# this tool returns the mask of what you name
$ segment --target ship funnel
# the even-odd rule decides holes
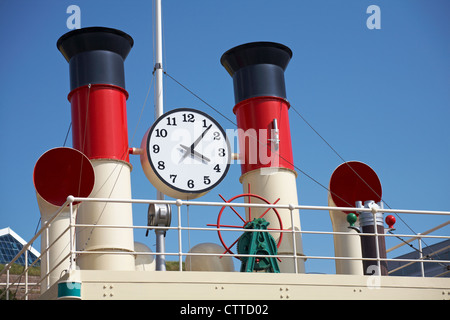
[[[127,34],[119,30],[102,27],[88,27],[90,28],[77,29],[63,35],[57,42],[57,47],[69,63],[70,71],[70,80],[71,90],[89,84],[110,84],[125,88],[124,65],[123,63],[130,51],[134,43],[133,39]]]
[[[79,151],[71,148],[62,147],[49,150],[42,155],[36,163],[33,175],[34,184],[36,191],[38,204],[41,214],[41,224],[44,225],[66,201],[69,195],[77,197],[88,197],[93,189],[95,177],[93,168],[88,158]],[[44,280],[41,286],[41,292],[45,291],[60,278],[61,272],[69,267],[69,249],[70,235],[68,229],[70,221],[70,212],[67,206],[51,224],[48,230],[48,237],[44,233],[41,237],[41,252],[45,252],[49,244],[53,245],[48,252],[43,254],[41,261],[41,278],[49,271],[51,271],[49,277]],[[75,211],[78,206],[74,206]]]
[[[236,104],[241,101],[250,98],[261,96],[268,96],[286,98],[286,93],[284,76],[284,72],[292,56],[292,51],[287,47],[279,43],[267,42],[254,42],[252,43],[244,44],[233,48],[224,53],[221,58],[221,63],[232,77],[234,86],[235,100]]]
[[[328,201],[328,205],[332,207],[356,207],[356,201],[364,202],[371,200],[375,202],[381,201],[382,189],[380,181],[377,175],[372,168],[364,163],[356,161],[350,161],[342,164],[335,169],[331,176],[329,184]],[[342,257],[360,258],[364,256],[362,252],[362,241],[359,236],[350,234],[357,234],[357,229],[349,228],[349,223],[346,215],[355,211],[344,211],[330,210],[330,216],[334,232],[348,233],[349,235],[342,234],[334,235],[335,257]],[[349,274],[364,275],[363,264],[360,260],[335,260],[337,274]],[[369,238],[362,236],[361,238]]]
[[[126,113],[126,101],[128,94],[125,89],[124,61],[133,45],[133,39],[127,34],[119,30],[101,27],[91,27],[71,31],[61,36],[57,42],[57,47],[69,63],[70,83],[70,92],[68,96],[72,109],[72,129],[73,147],[81,151],[90,159],[114,159],[129,162],[127,122]]]
[[[131,186],[127,121],[126,101],[129,93],[125,90],[124,62],[134,43],[133,39],[123,31],[102,27],[90,27],[71,31],[61,36],[57,42],[57,47],[69,64],[70,78],[70,91],[68,98],[71,104],[73,147],[87,156],[93,165],[96,179],[93,192],[97,198],[131,199]],[[111,203],[89,202],[80,207],[77,214],[77,223],[87,225],[114,225],[127,226],[131,228],[108,228],[78,227],[77,232],[77,251],[90,251],[78,257],[77,262],[80,269],[103,270],[135,270],[133,251],[134,245],[132,222],[132,203]],[[92,251],[117,251],[122,254],[92,254]]]
[[[254,42],[237,46],[225,52],[220,59],[221,63],[233,79],[234,95],[236,104],[233,109],[237,119],[241,169],[242,175],[239,179],[243,186],[244,193],[253,193],[273,203],[278,200],[278,204],[298,205],[296,181],[297,175],[294,167],[288,111],[290,106],[287,100],[284,72],[292,56],[292,51],[284,45],[271,42]],[[278,249],[279,254],[293,254],[296,250],[296,255],[300,257],[303,253],[301,235],[297,233],[294,241],[294,237],[285,233]],[[297,210],[278,209],[283,228],[293,230],[301,231],[299,214]],[[304,272],[304,258],[284,259],[279,265],[280,272]],[[280,224],[275,214],[271,212],[264,215],[264,219],[275,229]],[[265,210],[259,212],[257,208],[252,208],[250,218],[250,211],[246,210],[246,219],[250,220],[263,214]],[[280,233],[271,233],[277,242],[280,237]]]

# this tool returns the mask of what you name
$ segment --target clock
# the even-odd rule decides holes
[[[169,111],[158,118],[144,136],[141,146],[141,164],[148,179],[159,191],[168,196],[179,199],[195,199],[205,194],[222,181],[229,169],[231,157],[231,147],[224,130],[215,119],[203,112],[188,108],[181,108]]]

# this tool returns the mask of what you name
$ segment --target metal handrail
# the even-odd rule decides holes
[[[424,278],[425,274],[424,262],[430,262],[423,260],[428,257],[431,256],[427,254],[427,257],[423,257],[422,250],[422,244],[424,236],[429,234],[442,228],[450,224],[450,220],[449,220],[439,225],[424,232],[420,233],[413,237],[405,241],[404,240],[399,244],[387,250],[387,252],[390,252],[414,241],[417,240],[419,248],[418,250],[420,255],[419,258],[412,261],[390,271],[389,273],[393,273],[409,266],[420,261],[421,275]],[[434,251],[431,255],[435,255],[446,248]],[[434,262],[439,263],[446,263],[442,260],[434,260]],[[443,275],[450,272],[449,270],[441,274]],[[397,237],[401,237],[403,235],[397,235]],[[399,259],[395,259],[395,261],[400,261]],[[425,238],[431,238],[430,236]],[[446,238],[448,237],[443,237]]]
[[[339,207],[298,205],[266,204],[230,203],[175,200],[159,200],[129,199],[87,198],[74,198],[73,201],[132,203],[155,204],[166,204],[177,205],[179,218],[178,216],[179,225],[175,227],[162,227],[152,226],[151,229],[178,230],[179,253],[149,253],[153,255],[166,255],[179,256],[179,264],[181,272],[182,257],[193,255],[207,255],[201,254],[183,253],[181,249],[181,230],[226,231],[232,231],[237,232],[240,230],[223,228],[185,227],[180,225],[181,217],[180,207],[184,205],[211,206],[222,207],[227,206],[232,207],[289,209],[293,218],[292,210],[329,210],[347,211],[370,212],[374,214],[378,212],[391,213],[422,214],[450,215],[450,212],[446,211],[412,210],[404,210],[377,208],[359,208]],[[340,232],[312,231],[304,231],[296,230],[282,231],[285,233],[292,233],[294,238],[293,242],[295,246],[295,234],[321,234],[359,236],[407,237],[445,239],[450,239],[448,236],[433,236],[422,234],[411,235],[405,234],[378,234],[375,227],[375,232],[361,234]],[[297,258],[308,259],[352,260],[362,260],[377,261],[379,268],[381,261],[403,261],[407,262],[412,261],[417,261],[417,259],[394,259],[375,257],[377,258],[328,257],[297,255],[297,251],[294,247],[294,255],[275,256],[281,258],[294,258],[295,270],[297,270]],[[75,227],[80,226],[118,228],[139,228],[148,229],[148,226],[134,226],[98,225],[74,224]],[[245,232],[272,232],[278,230],[247,230],[246,228]],[[256,255],[251,255],[231,254],[235,257],[250,257]],[[450,263],[450,261],[442,260],[437,261],[425,261],[430,262]],[[221,256],[224,254],[208,254],[214,256]],[[82,251],[76,251],[78,255]],[[96,253],[101,253],[97,250]]]
[[[401,247],[421,238],[422,235],[426,235],[430,233],[440,229],[450,224],[450,220],[424,232],[418,234],[414,237],[393,247],[389,249],[387,249],[387,252],[390,252]]]
[[[27,259],[27,254],[29,249],[37,238],[41,235],[43,231],[47,229],[51,224],[59,215],[67,205],[72,203],[72,200],[69,196],[66,201],[41,228],[33,237],[28,243],[24,245],[17,255],[0,271],[0,276],[6,273],[9,280],[9,271],[12,266],[20,257],[24,253],[26,253],[26,257]],[[26,286],[25,299],[29,298],[28,297],[28,271],[42,256],[42,252],[40,256],[29,266],[26,258],[25,268],[22,274],[25,274],[26,278],[25,285]],[[0,299],[5,293],[8,297],[9,291],[9,287],[12,285],[7,285],[6,290],[0,295]],[[10,284],[14,285],[17,281],[17,280]],[[42,282],[42,278],[38,283]],[[52,246],[50,244],[49,248]]]
[[[71,232],[70,249],[70,268],[75,269],[74,259],[77,254],[89,254],[89,251],[77,251],[73,245],[74,228],[82,226],[97,228],[105,227],[114,228],[149,229],[149,226],[91,225],[75,223],[72,205],[75,202],[102,202],[144,204],[165,204],[177,206],[178,226],[170,227],[164,227],[152,226],[151,229],[177,230],[179,251],[174,253],[166,252],[162,253],[154,252],[132,252],[136,255],[166,255],[179,257],[179,270],[182,271],[182,257],[187,256],[205,255],[214,256],[221,256],[225,254],[205,253],[187,253],[182,251],[181,230],[214,231],[228,231],[239,232],[239,230],[229,228],[199,227],[185,227],[181,225],[181,207],[186,205],[195,206],[235,207],[256,208],[266,208],[289,209],[293,220],[293,210],[325,210],[369,212],[376,214],[377,212],[415,214],[428,214],[450,216],[450,211],[406,210],[398,209],[333,207],[323,206],[268,204],[213,202],[174,200],[117,199],[101,198],[85,198],[69,196],[66,201],[41,228],[35,235],[22,249],[11,262],[6,265],[0,274],[8,273],[11,266],[34,242],[49,226],[68,205],[70,209],[70,225],[64,232]],[[260,257],[294,258],[295,270],[297,270],[297,259],[360,260],[377,261],[378,265],[382,261],[427,262],[450,263],[450,261],[444,260],[426,261],[422,259],[394,259],[377,257],[371,258],[313,256],[298,254],[295,247],[292,255],[257,255]],[[292,233],[294,246],[296,234],[316,234],[360,236],[401,237],[407,237],[414,238],[410,241],[424,238],[445,239],[450,239],[450,236],[436,236],[430,235],[426,232],[414,235],[402,234],[378,234],[375,227],[375,233],[353,233],[326,231],[283,230],[283,233]],[[40,284],[53,271],[49,269],[36,285]],[[273,232],[274,230],[245,230],[241,232]],[[256,255],[242,254],[232,254],[236,257],[255,257]],[[41,253],[40,259],[60,237],[53,242]],[[121,252],[95,251],[96,254],[105,253],[122,254]],[[30,266],[26,265],[24,272],[27,276]],[[447,225],[449,221],[431,230]],[[28,291],[28,282],[26,281],[26,291]],[[26,299],[28,292],[24,292]]]

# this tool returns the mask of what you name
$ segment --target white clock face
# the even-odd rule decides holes
[[[224,131],[216,121],[205,113],[192,109],[183,108],[170,111],[158,118],[150,129],[147,137],[146,148],[148,160],[150,164],[153,178],[149,180],[155,185],[152,180],[157,179],[164,183],[170,189],[159,190],[170,196],[183,198],[179,194],[192,195],[186,197],[192,199],[205,193],[219,183],[225,176],[229,168],[231,156],[230,146]]]

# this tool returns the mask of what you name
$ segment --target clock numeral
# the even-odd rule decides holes
[[[220,133],[216,131],[216,132],[213,133],[214,137],[213,140],[220,140],[221,139],[220,134]]]
[[[219,155],[220,157],[224,157],[225,155],[225,149],[223,148],[219,148],[218,151],[219,151]]]
[[[156,134],[156,137],[163,137],[163,138],[167,137],[167,130],[165,129],[157,129],[155,130]]]
[[[158,168],[159,170],[163,170],[165,169],[165,165],[164,161],[158,161]]]
[[[171,180],[172,178],[172,183],[175,183],[175,181],[177,177],[177,175],[173,174],[172,174],[168,177],[170,177]]]
[[[193,122],[195,121],[194,114],[190,113],[186,114],[181,115],[183,116],[183,122]]]
[[[191,180],[189,180],[188,179],[187,186],[192,189],[193,187],[194,189],[194,182],[191,178]]]
[[[216,172],[220,173],[221,171],[219,164],[218,164],[213,168]]]
[[[206,119],[203,119],[203,128],[207,128],[208,127],[207,124]]]
[[[167,125],[171,126],[175,126],[177,125],[176,122],[176,118],[174,117],[170,117],[166,118],[167,120]]]
[[[211,181],[209,176],[204,176],[204,184],[208,185],[212,182]]]
[[[160,149],[159,145],[155,144],[154,146],[153,144],[153,152],[155,153],[159,153]]]

